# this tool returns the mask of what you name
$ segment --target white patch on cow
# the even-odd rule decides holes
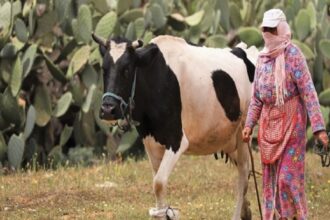
[[[243,42],[241,42],[237,44],[236,47],[238,47],[242,49],[247,49],[247,44]]]
[[[126,49],[127,45],[126,41],[125,43],[120,43],[118,44],[113,41],[111,41],[110,48],[111,48],[110,51],[110,55],[113,59],[114,63],[116,63],[116,62],[124,53]]]
[[[243,113],[247,111],[249,102],[252,94],[252,85],[249,80],[245,64],[243,60],[231,53],[229,49],[223,49],[202,47],[198,47],[187,44],[183,39],[171,36],[159,36],[150,41],[157,45],[162,53],[167,64],[172,70],[176,76],[179,83],[182,105],[182,125],[185,132],[190,143],[187,153],[198,154],[209,154],[221,149],[228,153],[233,152],[236,148],[236,133],[238,132],[239,124],[243,122],[243,117],[236,122],[230,121],[226,116],[224,111],[217,98],[215,93],[211,76],[215,70],[222,70],[229,74],[234,81],[237,89],[240,100],[240,106]],[[257,56],[257,54],[249,55],[249,49],[243,49],[248,53],[248,57],[253,56]],[[255,64],[256,58],[250,60]]]

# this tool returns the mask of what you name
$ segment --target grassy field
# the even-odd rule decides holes
[[[148,219],[148,209],[154,205],[154,197],[152,191],[152,175],[148,160],[143,160],[139,162],[130,161],[123,163],[102,164],[88,168],[79,167],[73,168],[61,168],[55,171],[42,171],[13,174],[6,176],[0,176],[0,219],[117,219],[121,220]],[[181,214],[181,219],[221,219],[225,220],[230,219],[234,209],[234,200],[236,169],[233,165],[225,164],[223,160],[215,160],[213,156],[196,157],[190,156],[184,156],[179,161],[169,181],[168,197],[171,205],[180,208]],[[310,215],[309,219],[316,220],[330,220],[330,168],[321,168],[319,158],[314,155],[308,154],[307,158],[306,185]],[[254,187],[251,177],[248,197],[251,202],[254,219],[259,219]],[[255,155],[257,170],[260,171],[259,156]],[[258,176],[259,186],[261,178]]]

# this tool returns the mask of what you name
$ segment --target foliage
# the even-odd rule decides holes
[[[125,150],[135,141],[136,133],[131,132],[132,137],[126,138],[123,146],[118,148],[122,134],[116,129],[112,129],[104,122],[100,120],[98,114],[103,88],[101,69],[101,59],[97,46],[91,39],[90,33],[94,31],[105,39],[111,36],[123,36],[131,40],[142,39],[147,43],[156,35],[165,34],[180,36],[193,43],[216,47],[232,46],[241,41],[261,47],[263,43],[259,27],[264,11],[271,8],[279,8],[284,9],[293,32],[293,37],[308,59],[308,63],[318,92],[325,90],[330,88],[329,78],[330,56],[329,51],[330,23],[326,0],[318,0],[304,1],[300,0],[288,1],[236,0],[232,1],[224,0],[189,1],[181,0],[146,0],[45,0],[41,1],[33,0],[22,1],[16,0],[0,0],[0,159],[3,164],[9,163],[15,167],[20,167],[21,163],[27,163],[36,157],[39,163],[45,164],[50,160],[49,155],[56,155],[63,159],[71,147],[92,147],[93,152],[104,153],[112,157],[118,152]],[[328,100],[327,90],[322,96],[322,100]],[[328,101],[323,101],[326,106],[330,105]]]

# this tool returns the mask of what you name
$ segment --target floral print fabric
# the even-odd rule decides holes
[[[262,164],[263,170],[263,214],[265,220],[272,220],[274,217],[274,213],[278,213],[282,217],[291,218],[295,216],[298,220],[302,220],[307,219],[307,208],[304,187],[304,163],[306,139],[306,135],[307,113],[311,122],[312,130],[314,132],[325,130],[325,127],[316,91],[304,57],[300,50],[295,45],[291,44],[285,49],[285,68],[286,74],[285,83],[284,100],[286,101],[296,96],[300,96],[300,100],[296,110],[297,118],[294,131],[291,136],[280,158],[273,164]],[[251,100],[245,126],[253,128],[259,119],[262,110],[264,105],[274,105],[276,101],[275,85],[275,81],[273,73],[274,63],[274,58],[267,61],[259,59],[257,65],[253,88],[253,96]]]

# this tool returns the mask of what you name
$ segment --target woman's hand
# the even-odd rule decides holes
[[[329,139],[327,134],[326,131],[322,130],[323,131],[319,131],[314,134],[314,137],[315,139],[320,141],[323,145],[325,151],[327,151],[328,146],[329,142]]]
[[[252,133],[252,129],[249,127],[245,127],[242,132],[242,138],[245,143],[246,141],[246,143],[250,141],[250,137]]]

